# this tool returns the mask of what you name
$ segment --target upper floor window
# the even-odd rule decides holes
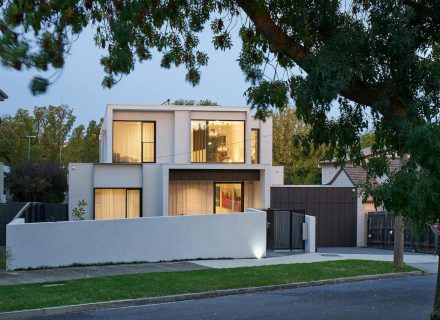
[[[259,162],[259,151],[260,153],[259,146],[259,134],[259,129],[251,129],[251,163],[254,164],[258,164]]]
[[[153,163],[156,161],[155,152],[155,122],[148,121],[144,122],[140,121],[113,121],[113,163]]]
[[[232,120],[228,121],[194,120],[191,123],[191,162],[228,163],[244,163],[245,135],[245,122]]]

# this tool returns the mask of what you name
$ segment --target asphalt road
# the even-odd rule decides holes
[[[349,320],[356,319],[387,320],[392,319],[407,320],[428,319],[431,310],[436,280],[435,276],[425,276],[390,280],[372,281],[347,284],[323,286],[308,288],[283,290],[265,293],[240,295],[146,306],[105,310],[33,319],[45,319],[106,320],[177,319],[181,320],[250,319],[256,320],[261,319],[297,319],[306,320],[327,319]]]

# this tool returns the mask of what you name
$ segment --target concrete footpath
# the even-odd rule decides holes
[[[208,269],[208,267],[203,266],[189,262],[183,261],[177,262],[149,263],[124,264],[108,265],[88,266],[44,269],[36,270],[14,271],[0,271],[0,285],[13,285],[35,283],[56,282],[77,279],[97,277],[147,273],[160,272],[189,271],[195,270]]]
[[[290,254],[290,252],[269,252],[267,258],[261,259],[242,259],[220,260],[210,260],[192,261],[200,265],[206,267],[219,269],[226,268],[251,267],[279,264],[305,263],[316,262],[355,259],[383,261],[393,261],[393,251],[373,248],[319,248],[317,253],[302,253]],[[404,262],[409,265],[419,269],[429,274],[436,274],[438,267],[438,257],[432,254],[415,253],[411,252],[405,252],[404,258]]]
[[[261,259],[241,259],[219,260],[212,260],[192,261],[199,265],[211,268],[230,268],[256,266],[282,264],[307,263],[329,261],[353,259],[385,261],[393,261],[393,251],[373,248],[338,247],[336,248],[319,248],[317,253],[302,253],[290,254],[290,252],[269,252],[267,258]],[[426,254],[406,252],[404,256],[404,262],[409,265],[419,269],[429,274],[436,274],[438,269],[438,257],[431,254]]]
[[[367,248],[319,248],[319,252],[313,253],[270,252],[266,258],[260,259],[240,259],[206,260],[153,263],[127,264],[94,266],[72,267],[36,270],[22,271],[0,271],[0,285],[16,285],[20,284],[54,282],[85,278],[158,272],[188,271],[215,268],[229,268],[284,264],[305,263],[352,259],[388,261],[393,261],[393,252],[390,250],[386,250]],[[405,253],[404,262],[429,274],[433,274],[437,273],[437,257],[429,254]]]

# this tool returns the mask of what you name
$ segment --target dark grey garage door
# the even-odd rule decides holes
[[[356,192],[353,188],[329,187],[312,187],[290,186],[284,186],[282,187],[271,187],[271,209],[279,209],[303,211],[308,215],[316,216],[317,230],[316,239],[317,247],[347,246],[345,247],[356,246],[356,233],[357,217],[356,213],[357,203],[357,197]]]

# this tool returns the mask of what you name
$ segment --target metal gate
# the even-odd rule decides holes
[[[280,250],[287,249],[291,250],[296,249],[304,249],[303,230],[303,224],[305,221],[305,215],[302,213],[295,212],[291,210],[283,210],[267,209],[267,250]]]
[[[368,213],[368,236],[367,245],[370,247],[375,247],[379,248],[392,249],[394,245],[394,215],[388,212],[383,211],[379,212],[372,212]],[[404,222],[405,227],[404,234],[404,243],[405,249],[421,252],[428,252],[433,253],[435,250],[435,236],[429,229],[424,232],[416,232],[416,229],[413,223],[406,218]]]

